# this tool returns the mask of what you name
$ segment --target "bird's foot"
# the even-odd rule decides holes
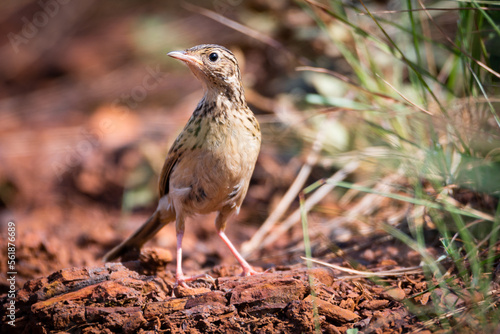
[[[207,279],[213,282],[216,280],[208,274],[204,274],[189,276],[187,276],[183,274],[176,274],[176,281],[174,287],[180,286],[184,288],[191,288],[185,283],[187,282],[191,282],[197,280],[201,278]]]
[[[212,282],[216,282],[214,278],[207,274],[196,275],[192,276],[186,276],[182,274],[180,275],[176,275],[176,279],[175,283],[173,287],[171,297],[184,297],[192,295],[209,291],[209,289],[205,287],[189,287],[186,282],[191,282],[200,279],[206,279]]]
[[[257,275],[265,273],[263,272],[257,271],[255,270],[250,266],[246,267],[243,267],[243,272],[241,274],[242,277]]]
[[[270,268],[264,271],[257,271],[255,270],[250,266],[246,267],[243,267],[243,271],[240,276],[244,277],[248,276],[259,275],[271,272],[273,269],[274,268]]]

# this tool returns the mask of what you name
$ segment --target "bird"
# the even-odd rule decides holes
[[[248,189],[261,146],[261,133],[259,124],[255,116],[246,103],[240,70],[235,56],[228,48],[214,44],[203,44],[181,51],[171,51],[167,55],[183,62],[201,83],[203,88],[203,95],[187,123],[170,148],[159,177],[159,199],[157,208],[150,218],[132,235],[106,254],[103,259],[105,263],[114,260],[131,251],[137,251],[160,230],[169,223],[175,221],[177,244],[175,286],[189,287],[185,284],[200,277],[198,276],[186,276],[182,269],[182,244],[186,219],[195,215],[216,212],[215,226],[218,234],[242,267],[242,277],[259,274],[241,255],[226,235],[225,230],[228,218],[239,211]]]

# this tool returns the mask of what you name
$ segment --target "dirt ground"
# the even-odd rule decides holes
[[[38,3],[25,1],[15,5],[2,5],[0,35],[5,36],[0,54],[0,183],[0,311],[1,333],[308,333],[312,332],[343,333],[355,328],[364,333],[427,333],[426,325],[439,329],[439,321],[419,316],[418,310],[456,296],[444,294],[437,289],[430,296],[422,272],[384,276],[376,279],[364,278],[315,264],[310,269],[301,257],[305,255],[302,228],[299,222],[273,242],[250,253],[247,260],[265,273],[241,278],[234,259],[215,234],[214,215],[201,216],[188,220],[184,242],[184,267],[186,274],[208,274],[207,278],[191,283],[192,290],[174,288],[175,226],[167,226],[153,239],[138,259],[108,264],[101,263],[102,256],[136,229],[156,208],[156,181],[166,152],[201,97],[201,87],[186,69],[163,55],[175,46],[189,47],[209,40],[233,48],[242,65],[248,99],[262,126],[264,145],[241,213],[228,224],[227,234],[238,248],[252,237],[284,195],[306,159],[312,144],[281,124],[271,109],[284,95],[311,90],[293,69],[296,64],[280,52],[196,13],[181,8],[157,8],[155,4],[124,3],[115,8],[92,1],[62,5],[52,19],[29,38],[23,35],[23,26],[43,10]],[[338,204],[339,193],[331,193],[309,215],[313,256],[324,261],[357,270],[384,271],[420,265],[420,254],[374,227],[376,221],[385,222],[393,215],[412,209],[406,206],[395,207],[379,201],[367,219],[370,233],[360,232],[358,224],[334,229],[327,224],[359,203]],[[285,27],[278,35],[284,44],[292,38],[287,24],[314,22],[295,7],[271,7],[254,0],[247,10],[268,12],[282,19]],[[319,164],[313,169],[307,185],[334,172],[336,168]],[[428,253],[438,257],[444,250],[430,228]],[[324,41],[316,40],[309,45],[293,44],[297,50],[324,51]],[[166,33],[158,38],[148,28],[157,23]],[[15,327],[8,324],[12,299],[15,303]],[[235,16],[229,0],[224,15]],[[293,201],[287,213],[299,208],[298,198]],[[17,44],[11,41],[16,35],[26,38]],[[457,299],[457,307],[474,301]],[[16,263],[8,267],[11,253]]]

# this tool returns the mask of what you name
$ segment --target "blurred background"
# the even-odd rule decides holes
[[[313,133],[304,138],[294,127],[308,121],[299,109],[307,92],[315,92],[312,82],[294,68],[301,64],[312,64],[317,57],[330,66],[335,53],[325,54],[326,45],[312,17],[296,3],[287,1],[276,2],[227,0],[208,2],[147,2],[129,1],[118,3],[55,1],[38,1],[5,2],[1,5],[0,90],[0,192],[2,225],[13,219],[17,224],[18,268],[21,280],[47,274],[62,267],[99,264],[105,251],[133,232],[155,210],[157,203],[157,180],[168,149],[202,97],[201,85],[184,65],[166,56],[167,52],[205,43],[221,44],[231,49],[240,61],[248,101],[264,128],[264,145],[248,196],[241,214],[229,225],[228,233],[238,245],[251,237],[289,187],[304,161],[302,152],[310,150]],[[233,260],[222,248],[214,229],[214,215],[196,217],[188,225],[186,240],[186,265],[198,270]],[[152,244],[175,250],[174,228],[169,225]],[[331,164],[325,167],[315,166],[316,179],[335,168]],[[221,24],[223,16],[232,19],[235,23]],[[341,142],[345,142],[347,134],[341,133]]]
[[[202,96],[201,86],[187,68],[165,53],[207,43],[221,44],[232,50],[240,62],[248,103],[259,119],[263,133],[263,146],[242,212],[230,222],[227,232],[251,263],[264,268],[302,263],[303,252],[329,261],[367,268],[416,265],[443,257],[464,262],[473,254],[486,256],[483,269],[473,265],[463,270],[478,279],[498,267],[498,203],[500,184],[500,120],[498,110],[499,55],[498,6],[456,1],[300,1],[228,0],[169,2],[127,0],[118,2],[55,0],[1,2],[0,10],[0,218],[2,236],[9,220],[15,220],[18,284],[65,267],[100,264],[101,255],[133,232],[157,207],[157,178],[168,149]],[[214,215],[196,217],[188,221],[184,246],[187,274],[234,262],[215,234]],[[149,244],[175,251],[174,225],[165,228]],[[6,270],[6,261],[0,261],[1,276]],[[427,262],[436,272],[447,270]],[[305,188],[302,204],[298,197]],[[301,210],[309,215],[301,220]]]

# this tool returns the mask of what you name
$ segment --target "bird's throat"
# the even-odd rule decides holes
[[[204,96],[195,111],[195,113],[198,112],[200,116],[207,117],[212,117],[216,118],[221,117],[227,117],[228,113],[250,112],[249,111],[242,91],[235,91],[215,89],[207,89]]]

